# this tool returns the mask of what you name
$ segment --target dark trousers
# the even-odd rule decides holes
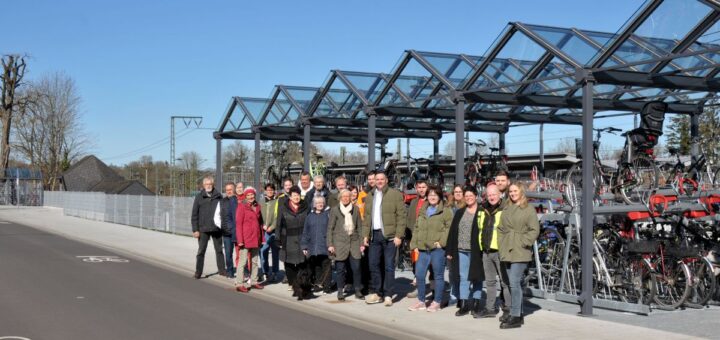
[[[347,271],[347,267],[349,264],[352,274],[353,287],[355,292],[360,292],[362,289],[361,277],[360,268],[360,259],[356,259],[351,256],[347,256],[349,257],[342,261],[335,261],[335,266],[338,291],[338,295],[342,295],[345,284],[346,274],[351,271]]]
[[[196,275],[202,275],[204,264],[205,253],[206,251],[209,239],[212,237],[214,247],[216,255],[216,261],[219,275],[226,275],[225,268],[225,264],[223,250],[222,232],[218,230],[211,232],[201,232],[198,241],[199,248],[196,257]]]
[[[327,255],[315,255],[309,257],[308,261],[311,269],[313,273],[313,281],[315,285],[320,286],[327,292],[331,290],[332,273],[331,272],[331,261]]]
[[[371,276],[370,289],[370,293],[374,293],[381,296],[392,297],[395,278],[395,263],[396,247],[392,239],[386,240],[381,230],[373,230],[372,240],[369,247],[369,264]],[[383,267],[384,269],[384,281],[383,278]]]
[[[288,281],[288,285],[293,285],[297,276],[299,270],[299,266],[297,264],[285,263],[284,262],[285,275]]]
[[[233,252],[235,247],[231,237],[223,236],[223,242],[225,254],[225,266],[227,274],[231,275],[235,274],[234,262],[233,257]]]

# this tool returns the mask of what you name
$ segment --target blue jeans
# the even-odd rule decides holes
[[[279,270],[279,247],[277,246],[276,237],[275,233],[269,233],[265,232],[265,242],[262,246],[260,252],[260,257],[262,269],[262,273],[266,275],[271,274],[277,274]],[[268,256],[271,250],[272,252],[272,266],[270,267]]]
[[[507,274],[511,297],[510,315],[518,317],[522,315],[523,295],[523,291],[522,284],[524,273],[528,265],[528,262],[517,262],[513,263],[509,262],[501,262]]]
[[[426,284],[425,279],[429,266],[432,266],[434,273],[435,288],[434,291],[434,301],[438,303],[442,302],[444,290],[445,254],[445,250],[441,248],[437,248],[429,251],[423,250],[419,251],[419,256],[416,267],[416,275],[418,294],[418,298],[421,302],[425,302],[425,286]]]
[[[370,293],[374,293],[380,296],[392,297],[395,278],[395,261],[396,247],[392,239],[386,240],[381,230],[373,230],[372,239],[369,246],[368,256],[370,273],[371,273]],[[384,259],[384,272],[385,276],[383,281],[381,264]]]
[[[225,252],[225,259],[226,271],[229,276],[235,275],[234,261],[233,259],[234,243],[231,238],[232,237],[223,236],[223,244]]]
[[[460,280],[459,285],[459,298],[462,300],[467,300],[471,295],[473,299],[480,300],[482,291],[482,281],[468,281],[470,266],[471,252],[459,251],[458,254],[458,259]]]

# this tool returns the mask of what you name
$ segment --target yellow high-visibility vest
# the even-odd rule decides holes
[[[502,209],[495,214],[495,218],[493,231],[492,238],[490,245],[490,249],[494,250],[498,250],[498,242],[497,229],[500,223],[502,213]],[[479,234],[478,239],[481,251],[483,250],[483,242],[482,238],[483,232],[484,222],[486,215],[485,211],[483,209],[479,209],[477,216],[478,220],[478,226],[480,231]]]

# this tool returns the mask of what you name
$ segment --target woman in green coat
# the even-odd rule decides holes
[[[419,251],[419,257],[416,264],[416,273],[418,297],[418,301],[407,309],[411,311],[426,310],[425,297],[425,278],[428,268],[432,265],[435,285],[434,300],[427,309],[428,313],[440,310],[444,291],[445,253],[449,231],[453,217],[452,209],[445,207],[442,201],[442,192],[437,186],[431,186],[427,193],[427,204],[421,208],[410,245],[411,249]]]
[[[532,247],[539,234],[539,222],[534,208],[529,205],[525,192],[525,186],[521,183],[512,183],[508,191],[510,202],[504,210],[498,232],[500,261],[508,279],[511,297],[510,314],[505,314],[500,318],[501,324],[500,329],[520,327],[523,323],[522,309],[523,299],[522,285],[524,273],[532,257]]]

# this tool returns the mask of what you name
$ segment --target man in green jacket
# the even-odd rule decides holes
[[[258,281],[259,282],[265,281],[272,282],[276,281],[276,276],[279,270],[279,248],[277,245],[275,233],[278,200],[275,196],[275,185],[268,182],[265,186],[263,199],[261,205],[261,210],[263,225],[264,235],[263,239],[265,240],[260,250],[260,257],[262,272]],[[272,266],[269,265],[269,256],[271,250],[272,252]]]
[[[395,274],[395,258],[396,250],[401,244],[406,227],[407,214],[402,192],[387,186],[388,181],[385,172],[378,171],[375,176],[375,189],[370,192],[365,202],[363,227],[364,245],[369,247],[369,264],[371,275],[370,294],[366,299],[366,303],[371,304],[384,302],[385,306],[392,306],[392,299]],[[385,275],[383,283],[381,264],[384,258]]]
[[[426,197],[428,186],[425,180],[419,180],[415,182],[415,188],[417,196],[410,202],[407,215],[407,226],[405,236],[407,241],[412,240],[417,219],[421,209],[426,203]],[[408,292],[407,297],[413,298],[417,297],[417,290],[416,279],[414,279],[412,283],[412,290]],[[430,277],[433,277],[432,266],[430,269]],[[415,274],[415,263],[413,263],[413,274]]]

